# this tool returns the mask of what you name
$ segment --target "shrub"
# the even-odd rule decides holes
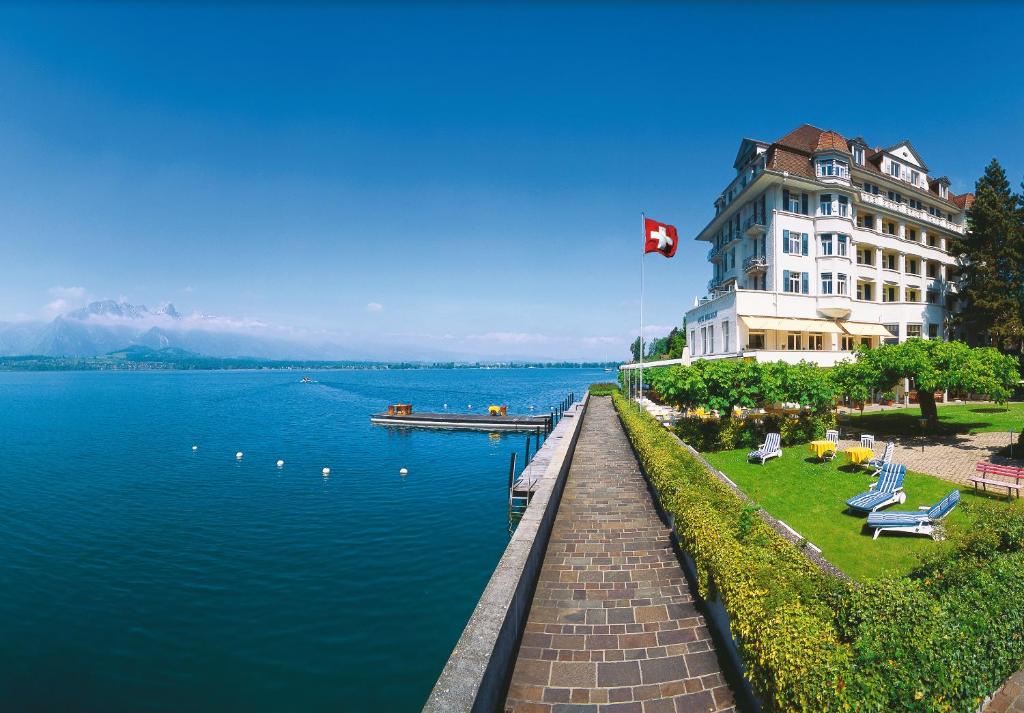
[[[619,385],[615,383],[596,383],[589,386],[589,393],[594,396],[610,396],[619,392]]]
[[[828,411],[821,413],[802,412],[799,416],[769,415],[761,419],[738,418],[708,419],[694,417],[679,419],[675,425],[675,432],[684,441],[699,451],[715,451],[742,448],[753,448],[764,442],[767,432],[779,432],[784,446],[794,445],[817,439],[823,438],[827,429],[836,428],[836,416],[834,412]]]

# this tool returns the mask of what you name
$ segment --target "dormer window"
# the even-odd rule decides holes
[[[889,165],[889,171],[892,176],[896,178],[899,178],[901,174],[901,164],[895,161],[890,160]]]
[[[915,170],[910,170],[910,182],[914,185],[919,185],[919,172]]]
[[[829,177],[848,178],[849,172],[847,162],[836,159],[819,159],[816,163],[818,177]]]
[[[855,145],[852,152],[854,160],[857,165],[864,165],[865,153],[863,147],[859,145]]]
[[[948,198],[948,187],[944,184],[939,184],[939,194],[941,198],[946,199]]]

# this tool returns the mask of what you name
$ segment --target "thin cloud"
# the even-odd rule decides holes
[[[53,299],[42,309],[47,317],[52,318],[71,310],[84,306],[88,303],[89,299],[88,291],[84,287],[78,286],[67,287],[63,286],[53,286],[48,291]]]
[[[384,306],[380,303],[376,302],[369,302],[366,306],[366,310],[369,312],[380,312],[384,310]]]

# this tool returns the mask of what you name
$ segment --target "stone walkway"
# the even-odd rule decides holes
[[[1024,671],[1018,671],[1006,681],[992,699],[983,709],[984,713],[1024,713]]]
[[[998,451],[1010,443],[1010,436],[1005,432],[993,432],[967,435],[895,437],[894,462],[906,465],[909,470],[930,474],[960,484],[967,485],[966,478],[974,474],[976,462],[984,460],[999,463],[1020,463],[1003,456],[996,455]],[[884,449],[885,439],[878,438],[875,445],[876,455],[880,457]],[[853,441],[842,441],[840,448],[859,444]]]
[[[610,399],[592,396],[546,553],[506,702],[505,710],[514,713],[649,713],[696,711],[735,711],[733,695],[722,672],[712,639],[673,551],[667,528],[662,524]]]

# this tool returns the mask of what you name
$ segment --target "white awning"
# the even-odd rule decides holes
[[[892,338],[896,335],[891,334],[882,324],[843,321],[839,324],[847,334],[859,336],[876,336],[884,338]]]
[[[841,334],[841,330],[834,322],[825,320],[756,316],[741,316],[740,318],[749,329],[760,330],[778,330],[782,331]]]

